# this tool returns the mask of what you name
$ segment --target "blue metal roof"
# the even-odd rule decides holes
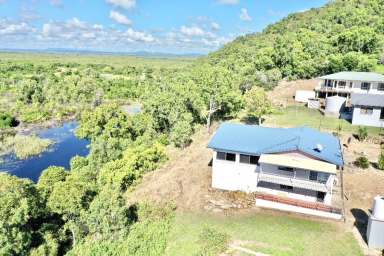
[[[311,128],[306,127],[290,128],[271,128],[258,126],[228,123],[224,123],[219,128],[214,136],[209,143],[208,147],[218,151],[222,151],[258,155],[269,153],[277,153],[297,150],[305,153],[317,158],[334,164],[339,166],[343,166],[343,158],[341,149],[339,139],[330,134],[321,132]],[[320,152],[316,148],[319,143],[323,148]]]

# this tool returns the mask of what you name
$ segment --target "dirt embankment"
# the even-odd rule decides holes
[[[167,151],[170,158],[166,165],[159,169],[146,175],[141,183],[134,190],[126,196],[129,201],[146,200],[160,202],[174,201],[179,209],[200,209],[204,206],[206,197],[209,193],[211,181],[210,163],[212,156],[211,150],[207,148],[207,143],[212,134],[208,134],[206,129],[202,128],[193,136],[193,141],[191,145],[183,150],[174,149],[172,148]]]
[[[294,104],[294,97],[297,90],[308,90],[312,91],[318,84],[319,80],[313,79],[309,79],[311,80],[307,80],[285,81],[281,81],[278,86],[273,89],[272,91],[268,92],[268,95],[271,101],[276,105],[281,106],[285,106]]]

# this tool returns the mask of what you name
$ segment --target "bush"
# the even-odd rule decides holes
[[[368,131],[366,127],[363,127],[359,126],[358,131],[358,136],[357,134],[359,141],[363,141],[367,139],[368,135]]]
[[[225,252],[228,246],[229,239],[229,235],[225,233],[219,231],[211,227],[207,226],[205,226],[199,236],[200,250],[197,254],[197,255],[206,256],[211,256],[218,255],[223,252]]]
[[[0,112],[0,129],[5,128],[9,128],[13,127],[17,125],[17,122],[14,117],[13,117],[9,114],[8,113]]]
[[[42,139],[36,136],[31,136],[17,135],[14,137],[8,138],[8,144],[13,146],[13,150],[16,156],[20,159],[26,159],[30,157],[38,155],[47,150],[53,143],[54,142],[48,139]]]
[[[377,165],[380,170],[384,170],[384,150],[383,150],[380,155],[378,160],[378,164]]]
[[[354,163],[357,167],[359,167],[363,169],[367,169],[368,168],[370,164],[367,158],[368,157],[363,156],[359,156],[361,157],[358,157]]]

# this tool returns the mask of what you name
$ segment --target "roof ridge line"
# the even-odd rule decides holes
[[[298,139],[299,139],[300,136],[295,136],[295,137],[286,141],[284,141],[280,143],[275,144],[268,147],[262,149],[261,151],[265,151],[269,149],[277,146],[282,145],[295,140]],[[295,147],[298,148],[298,145]]]

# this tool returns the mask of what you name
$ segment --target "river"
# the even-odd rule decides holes
[[[28,178],[35,182],[37,182],[40,175],[43,170],[50,166],[61,166],[69,170],[70,159],[76,155],[83,156],[88,155],[89,151],[88,144],[89,146],[89,141],[77,138],[74,133],[77,126],[77,122],[67,122],[59,126],[40,130],[36,133],[39,137],[53,140],[56,143],[47,151],[38,156],[32,157],[25,160],[19,160],[13,153],[5,157],[3,162],[0,163],[0,171],[6,171],[21,178]]]

